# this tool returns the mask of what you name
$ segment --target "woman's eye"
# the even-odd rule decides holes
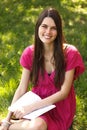
[[[55,27],[50,28],[53,30],[57,30],[57,28]]]
[[[41,25],[41,27],[46,28],[48,27],[45,25]]]

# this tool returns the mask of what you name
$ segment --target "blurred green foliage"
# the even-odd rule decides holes
[[[38,16],[41,11],[42,10],[47,7],[54,7],[59,10],[60,13],[63,20],[63,30],[66,38],[69,44],[72,44],[76,46],[79,50],[83,58],[86,68],[87,70],[87,47],[86,43],[87,39],[87,1],[85,0],[49,0],[43,0],[45,1],[37,0],[4,0],[0,0],[0,118],[4,118],[6,115],[8,106],[9,106],[16,88],[17,88],[20,79],[21,73],[21,69],[22,69],[19,63],[19,61],[21,54],[25,47],[33,43],[34,31],[34,27],[36,20]],[[75,118],[73,124],[73,130],[87,130],[87,78],[87,71],[85,71],[85,73],[75,82],[75,86],[77,97],[77,109]]]

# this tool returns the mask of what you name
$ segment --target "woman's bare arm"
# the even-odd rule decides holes
[[[12,104],[26,92],[27,92],[28,88],[29,81],[30,71],[24,68],[23,67],[22,75],[19,86],[18,87],[15,93],[11,104]],[[12,112],[9,111],[7,115],[6,120],[9,121],[11,117],[12,113]]]

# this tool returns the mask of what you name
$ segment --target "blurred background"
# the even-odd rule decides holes
[[[63,21],[63,29],[66,39],[70,45],[71,44],[72,44],[76,46],[80,52],[83,58],[86,69],[87,69],[87,4],[87,0],[0,0],[0,119],[4,118],[5,117],[7,113],[7,109],[11,102],[14,93],[19,83],[21,76],[21,71],[22,69],[19,63],[20,57],[24,48],[33,43],[34,32],[34,28],[37,18],[41,11],[47,7],[55,7],[59,11]],[[86,70],[84,74],[75,82],[75,86],[77,102],[77,108],[75,117],[73,123],[72,130],[87,130],[87,70]]]

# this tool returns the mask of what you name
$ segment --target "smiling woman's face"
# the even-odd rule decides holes
[[[57,31],[56,26],[54,20],[50,17],[45,17],[40,26],[39,27],[38,34],[41,41],[45,44],[49,44],[49,45],[54,43],[55,38],[56,40],[57,35]]]

